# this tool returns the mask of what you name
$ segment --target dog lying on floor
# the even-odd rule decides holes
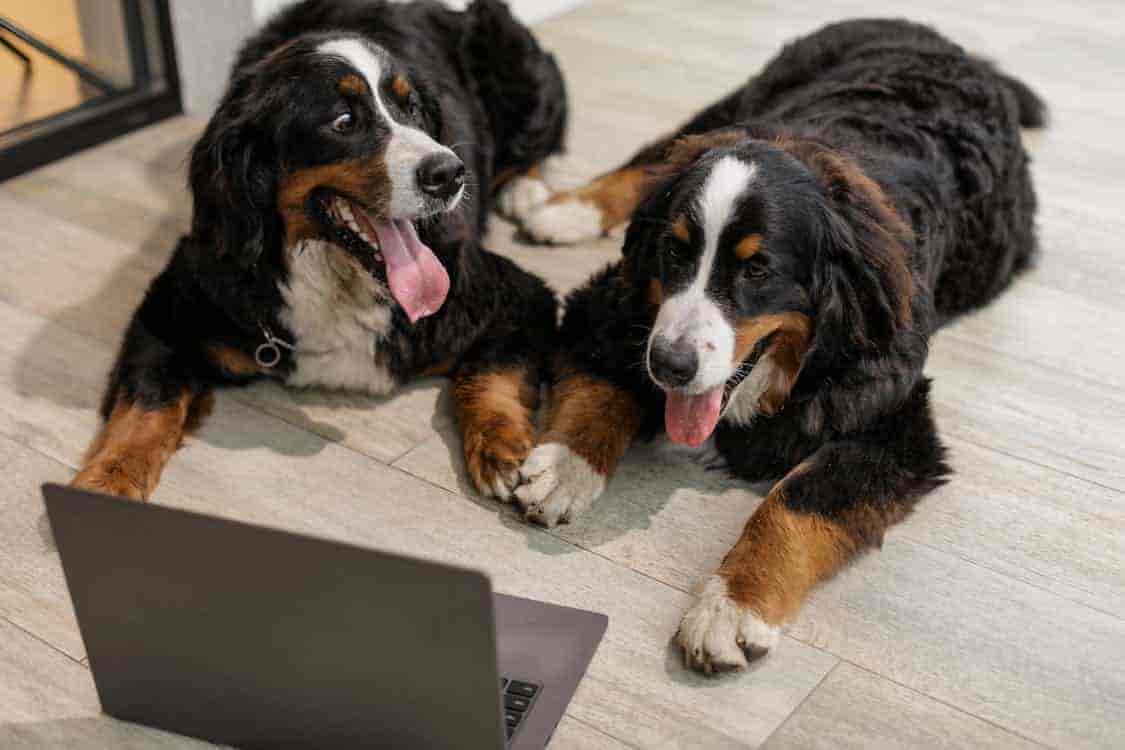
[[[497,0],[477,0],[460,13],[428,0],[407,4],[371,1],[307,0],[286,10],[248,40],[235,63],[227,92],[190,157],[193,222],[163,272],[153,281],[126,333],[101,406],[104,424],[73,484],[136,499],[148,499],[183,435],[209,408],[212,389],[273,377],[293,386],[320,386],[382,394],[421,374],[448,374],[453,380],[453,396],[471,479],[482,493],[508,498],[534,440],[534,414],[545,353],[556,327],[556,300],[542,281],[480,247],[493,189],[507,177],[525,172],[562,147],[566,115],[565,85],[555,62]]]
[[[780,625],[796,613],[812,587],[882,540],[886,528],[905,517],[920,497],[942,483],[949,472],[929,405],[929,380],[922,375],[930,336],[945,322],[994,298],[1030,263],[1035,251],[1035,198],[1019,128],[1044,124],[1044,106],[1030,90],[927,28],[901,21],[866,20],[835,24],[789,45],[757,76],[619,169],[523,212],[524,229],[543,241],[573,241],[598,234],[631,218],[620,259],[569,296],[555,359],[547,428],[522,468],[517,498],[530,519],[548,526],[574,518],[601,495],[618,460],[635,436],[663,431],[678,444],[714,448],[737,475],[749,480],[778,479],[684,617],[677,636],[689,665],[706,672],[737,668],[776,644]]]

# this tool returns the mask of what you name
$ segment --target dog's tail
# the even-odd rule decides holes
[[[1047,108],[1043,100],[1028,85],[1013,77],[1003,73],[997,72],[1003,85],[1014,97],[1017,103],[1019,123],[1022,128],[1043,128],[1047,123]]]

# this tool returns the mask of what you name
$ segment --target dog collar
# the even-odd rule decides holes
[[[274,367],[280,362],[283,355],[282,349],[292,352],[297,351],[295,346],[273,335],[267,327],[260,325],[261,332],[265,339],[264,343],[260,344],[255,350],[254,355],[256,363],[262,368],[269,369]]]

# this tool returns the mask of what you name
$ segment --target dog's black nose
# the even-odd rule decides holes
[[[430,196],[442,200],[450,199],[461,187],[464,183],[465,169],[463,162],[453,154],[445,153],[439,153],[425,157],[418,166],[417,173],[417,182],[421,191]]]
[[[698,368],[698,357],[695,348],[682,339],[671,341],[658,337],[653,340],[649,355],[649,364],[652,375],[663,386],[673,388],[685,386],[694,379]]]

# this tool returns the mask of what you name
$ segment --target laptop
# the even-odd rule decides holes
[[[222,744],[248,748],[542,748],[548,742],[605,632],[605,615],[492,593],[489,580],[479,572],[55,485],[43,485],[46,506],[103,710],[109,715]]]

